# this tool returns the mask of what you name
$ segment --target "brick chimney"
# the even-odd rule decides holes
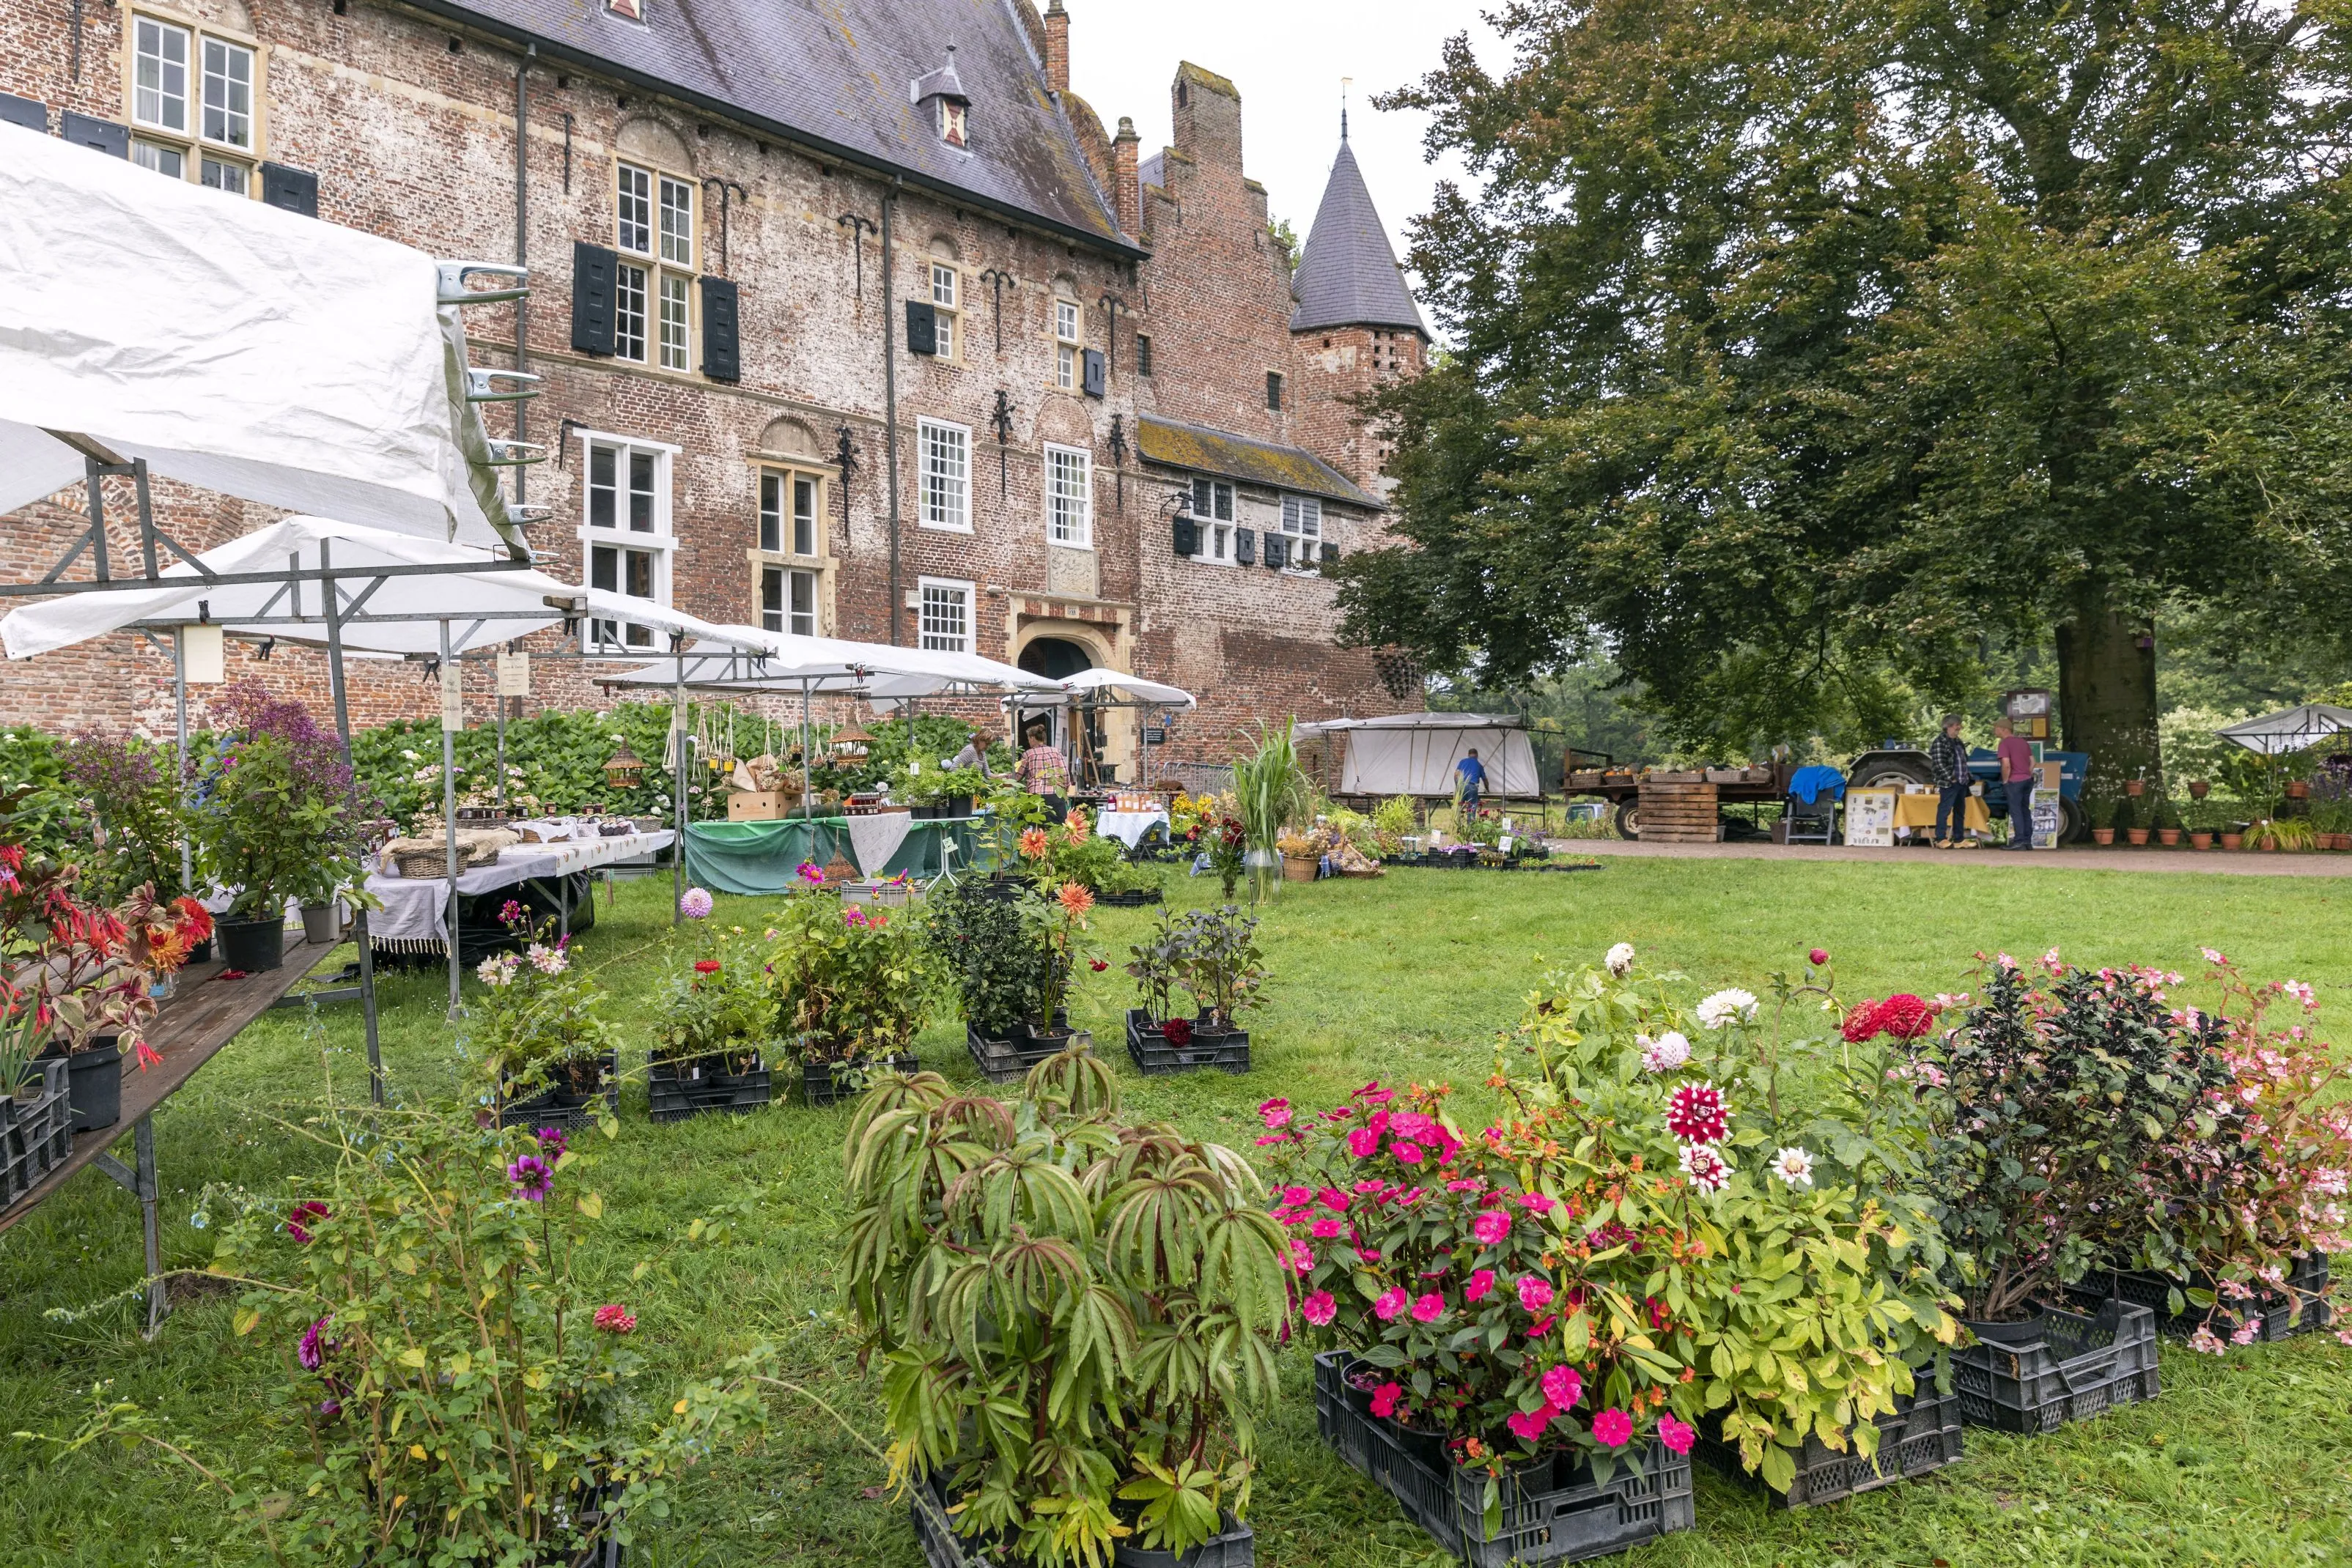
[[[1121,117],[1112,143],[1113,200],[1117,220],[1122,232],[1131,236],[1140,236],[1140,204],[1139,177],[1139,137],[1130,117]]]
[[[1069,18],[1061,0],[1050,0],[1044,19],[1045,32],[1045,72],[1049,89],[1056,93],[1066,93],[1070,87]]]

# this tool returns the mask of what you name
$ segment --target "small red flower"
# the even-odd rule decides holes
[[[1878,1024],[1884,1031],[1898,1039],[1914,1040],[1923,1037],[1934,1028],[1935,1015],[1933,1009],[1918,996],[1906,993],[1898,993],[1886,998],[1879,1007]]]
[[[307,1245],[314,1239],[313,1235],[309,1227],[310,1223],[329,1218],[331,1210],[325,1204],[313,1200],[299,1204],[289,1213],[285,1223],[285,1230],[295,1241]]]
[[[632,1333],[638,1321],[625,1306],[614,1304],[598,1306],[593,1314],[593,1324],[597,1330],[616,1334]]]
[[[1180,1049],[1189,1046],[1192,1039],[1193,1028],[1192,1020],[1180,1017],[1174,1017],[1166,1020],[1161,1027],[1162,1035],[1169,1045]]]
[[[1108,967],[1108,961],[1099,958],[1089,959],[1089,967],[1093,972],[1099,973],[1106,971]]]
[[[1881,1031],[1880,1012],[1883,1004],[1873,1001],[1859,1005],[1847,1014],[1841,1027],[1843,1038],[1850,1043],[1859,1043],[1874,1038]]]
[[[692,967],[698,974],[708,975],[720,972],[722,966],[719,961],[712,959],[704,959],[696,961]]]

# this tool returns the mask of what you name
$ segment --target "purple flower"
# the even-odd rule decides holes
[[[698,887],[690,887],[679,900],[678,906],[680,913],[688,919],[699,920],[709,916],[713,906],[713,897],[708,891]]]
[[[536,1155],[525,1155],[520,1156],[509,1165],[507,1171],[514,1197],[531,1202],[544,1202],[551,1193],[554,1172],[551,1164]]]
[[[331,1418],[340,1415],[342,1408],[339,1399],[330,1398],[319,1404],[318,1412],[322,1417]]]
[[[509,899],[501,906],[499,917],[502,924],[512,925],[525,921],[526,913],[518,900]]]
[[[306,1370],[315,1372],[322,1366],[327,1354],[333,1348],[332,1343],[324,1340],[323,1332],[331,1320],[327,1317],[322,1317],[309,1326],[298,1344],[298,1362]]]
[[[533,1135],[538,1144],[541,1155],[551,1161],[560,1159],[568,1149],[568,1136],[562,1129],[551,1126],[538,1129]]]

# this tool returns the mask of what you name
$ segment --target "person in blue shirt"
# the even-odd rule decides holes
[[[1455,766],[1460,786],[1462,802],[1475,809],[1479,803],[1487,775],[1474,747]]]

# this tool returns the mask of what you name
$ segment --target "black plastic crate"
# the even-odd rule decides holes
[[[703,1070],[700,1063],[663,1061],[649,1055],[647,1086],[650,1120],[667,1124],[710,1112],[745,1113],[768,1104],[772,1097],[771,1071],[763,1056],[756,1067],[744,1072],[728,1073]]]
[[[2160,1392],[2154,1313],[2146,1308],[2111,1298],[2093,1316],[2038,1306],[2034,1319],[2016,1323],[1968,1323],[1981,1343],[1952,1354],[1964,1422],[2012,1433],[2044,1434],[2068,1422],[2090,1418],[2113,1406],[2152,1399]]]
[[[2325,1290],[2331,1280],[2328,1254],[2315,1253],[2298,1258],[2285,1278],[2302,1295],[2291,1298],[2284,1292],[2261,1290],[2251,1302],[2231,1303],[2239,1312],[2258,1313],[2257,1339],[2267,1343],[2328,1327],[2336,1316],[2329,1301],[2307,1300],[2298,1312],[2293,1301]],[[2177,1316],[2170,1311],[2170,1292],[2179,1282],[2153,1270],[2095,1270],[2068,1291],[2069,1296],[2090,1311],[2111,1296],[2151,1310],[2160,1333],[2187,1336],[2206,1321],[2205,1313],[2192,1307]],[[2194,1281],[2199,1288],[2212,1289],[2211,1279],[2200,1276]]]
[[[1785,1494],[1769,1488],[1760,1476],[1744,1469],[1737,1444],[1720,1441],[1720,1415],[1702,1422],[1692,1457],[1721,1473],[1765,1491],[1775,1506],[1795,1508],[1829,1502],[1931,1471],[1958,1459],[1962,1452],[1962,1418],[1958,1394],[1937,1395],[1930,1386],[1898,1403],[1896,1410],[1874,1418],[1881,1437],[1875,1459],[1862,1457],[1850,1447],[1843,1453],[1828,1448],[1816,1434],[1808,1432],[1802,1449],[1794,1455],[1796,1473]]]
[[[1024,1077],[1031,1068],[1056,1054],[1075,1040],[1091,1045],[1091,1036],[1081,1030],[1064,1039],[1038,1040],[1024,1032],[1010,1040],[989,1040],[967,1025],[967,1050],[980,1071],[992,1082],[1009,1082]]]
[[[32,1098],[0,1100],[0,1210],[15,1205],[71,1153],[73,1118],[69,1097],[68,1061],[58,1058],[30,1064],[26,1077],[38,1076],[41,1087]]]
[[[803,1095],[806,1103],[813,1107],[829,1106],[864,1092],[864,1077],[869,1071],[885,1070],[911,1074],[920,1067],[917,1057],[912,1052],[901,1052],[877,1059],[868,1059],[856,1062],[833,1062],[803,1063],[802,1067]]]
[[[1160,1029],[1151,1024],[1145,1009],[1129,1009],[1127,1015],[1126,1033],[1128,1049],[1138,1068],[1147,1075],[1167,1075],[1211,1068],[1238,1076],[1250,1071],[1250,1040],[1246,1030],[1210,1033],[1196,1027],[1189,1044],[1181,1048],[1170,1045]]]
[[[1095,900],[1097,906],[1127,908],[1157,905],[1163,902],[1164,894],[1162,890],[1157,887],[1112,893],[1097,893]]]
[[[1394,1435],[1394,1424],[1370,1416],[1368,1404],[1344,1383],[1350,1354],[1337,1351],[1316,1356],[1315,1388],[1318,1429],[1348,1463],[1389,1492],[1441,1548],[1475,1568],[1575,1562],[1621,1552],[1695,1523],[1692,1464],[1654,1440],[1627,1455],[1641,1467],[1621,1466],[1606,1483],[1594,1483],[1588,1465],[1564,1458],[1528,1468],[1504,1478],[1500,1529],[1492,1540],[1485,1538],[1484,1473],[1457,1471],[1442,1475],[1406,1449]]]
[[[527,1097],[506,1101],[499,1109],[499,1127],[555,1128],[568,1132],[579,1131],[594,1120],[594,1103],[601,1098],[609,1113],[617,1117],[619,1096],[617,1051],[606,1051],[597,1060],[602,1089],[583,1093],[561,1084]]]
[[[995,1542],[960,1536],[954,1531],[943,1492],[936,1478],[911,1488],[910,1515],[927,1568],[1024,1568],[1021,1561],[1002,1551]],[[1143,1550],[1122,1541],[1114,1545],[1112,1568],[1254,1568],[1254,1531],[1228,1516],[1223,1532],[1184,1553]]]

